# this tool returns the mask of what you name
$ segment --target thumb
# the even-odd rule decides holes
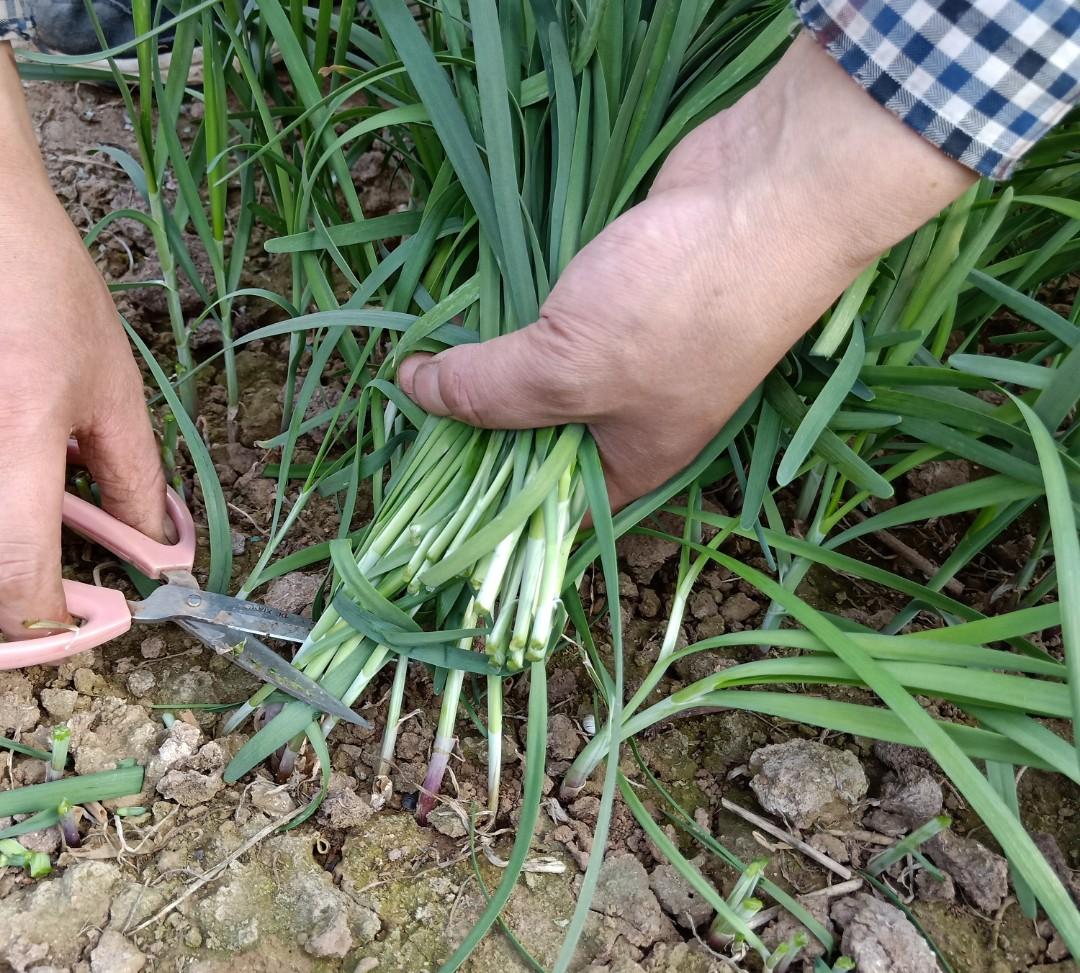
[[[579,362],[573,360],[565,333],[544,320],[518,331],[478,344],[457,346],[436,355],[415,354],[403,361],[398,370],[398,383],[405,393],[430,414],[453,417],[473,426],[496,429],[524,429],[558,425],[570,422],[589,421],[587,397],[588,385]]]

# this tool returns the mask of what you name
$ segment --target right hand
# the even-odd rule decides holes
[[[79,440],[82,456],[101,491],[103,506],[114,516],[159,541],[167,540],[164,480],[159,453],[144,400],[142,382],[108,290],[50,186],[39,155],[8,45],[0,45],[0,128],[5,134],[0,156],[0,634],[15,640],[45,633],[26,629],[27,620],[69,621],[60,581],[61,506],[66,476],[66,443],[72,433]]]

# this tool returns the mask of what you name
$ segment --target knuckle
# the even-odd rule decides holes
[[[48,598],[54,594],[54,585],[49,584],[49,566],[42,555],[41,546],[35,542],[8,539],[0,541],[0,598],[6,604],[21,604],[30,600],[41,600],[42,596]]]
[[[558,414],[584,420],[595,419],[599,403],[598,392],[602,390],[603,377],[607,374],[617,375],[617,371],[597,367],[602,354],[587,340],[583,340],[581,324],[572,321],[556,309],[544,310],[535,327],[536,354],[538,367],[530,373],[535,381],[543,387],[538,390]]]
[[[449,358],[439,372],[439,389],[441,397],[453,416],[470,425],[483,427],[488,417],[482,406],[476,391],[477,373],[465,370],[464,363],[456,358]]]

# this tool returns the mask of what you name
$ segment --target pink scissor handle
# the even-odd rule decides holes
[[[174,545],[161,544],[147,537],[137,530],[115,519],[102,509],[70,493],[65,493],[62,510],[64,524],[132,565],[148,577],[157,580],[172,572],[189,572],[193,569],[196,547],[195,526],[190,513],[181,499],[171,488],[167,488],[166,506],[168,514],[177,532],[178,540]],[[80,462],[78,446],[72,441],[68,447],[68,460],[71,464]]]
[[[131,613],[123,593],[117,590],[70,581],[62,581],[68,610],[73,617],[83,619],[83,623],[75,632],[64,632],[56,635],[13,642],[0,642],[0,670],[16,669],[21,667],[56,663],[68,657],[100,645],[128,631],[132,624]]]

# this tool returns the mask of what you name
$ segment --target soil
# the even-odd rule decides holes
[[[39,746],[58,721],[72,726],[76,770],[89,773],[132,756],[148,767],[144,794],[116,803],[146,808],[144,815],[91,822],[82,849],[61,851],[56,833],[42,832],[23,841],[59,859],[52,877],[34,881],[10,868],[0,873],[0,971],[232,971],[238,961],[254,972],[436,970],[479,914],[509,852],[520,803],[526,688],[521,682],[507,692],[507,739],[501,812],[475,868],[452,812],[435,827],[420,827],[409,810],[433,740],[439,702],[422,672],[411,677],[389,800],[379,812],[371,806],[386,679],[365,696],[373,730],[339,727],[330,739],[333,773],[330,798],[313,820],[283,835],[273,825],[318,791],[318,774],[308,754],[284,783],[265,768],[229,787],[220,771],[247,733],[221,734],[222,715],[199,704],[243,701],[256,686],[244,672],[209,654],[174,627],[139,631],[55,667],[0,674],[0,731]],[[890,875],[915,915],[958,973],[1078,973],[1048,925],[1026,921],[1006,887],[996,898],[987,883],[1004,875],[982,827],[916,755],[741,712],[706,713],[656,727],[639,741],[644,759],[694,819],[743,860],[769,857],[768,876],[796,894],[814,893],[837,880],[804,855],[779,845],[721,805],[722,798],[763,814],[757,795],[769,790],[773,814],[783,814],[783,775],[826,750],[824,767],[844,765],[855,782],[842,794],[796,796],[805,837],[836,860],[862,866],[881,846],[880,834],[869,829],[870,814],[903,817],[903,794],[942,800],[968,845],[941,849],[939,866],[953,872],[946,888],[905,873]],[[624,806],[617,807],[599,890],[573,968],[602,972],[733,970],[701,942],[712,913],[673,874]],[[547,772],[551,783],[529,866],[504,915],[508,927],[544,969],[555,962],[590,849],[600,787],[594,780],[568,808],[558,804],[556,784],[585,739],[592,704],[582,659],[570,646],[550,666],[551,732]],[[284,368],[281,346],[252,344],[239,354],[242,400],[236,442],[227,440],[222,376],[209,369],[201,384],[201,423],[232,509],[237,581],[245,577],[265,541],[275,486],[260,475],[269,455],[256,444],[278,431]],[[135,150],[120,98],[98,87],[31,84],[26,88],[49,172],[75,223],[84,231],[111,210],[142,205],[121,169],[94,147],[104,143]],[[641,537],[624,540],[621,586],[630,688],[643,678],[661,643],[676,564],[674,545]],[[1021,799],[1027,824],[1055,847],[1066,879],[1080,864],[1080,796],[1076,786],[1033,770],[1022,778]],[[707,570],[690,604],[684,635],[690,641],[757,625],[766,606],[759,593],[718,569]],[[153,244],[139,223],[115,223],[95,245],[94,257],[111,282],[154,278]],[[871,586],[811,575],[803,595],[871,625],[876,614],[899,607]],[[464,718],[446,797],[450,809],[485,800],[484,740]],[[976,603],[989,599],[1032,538],[1021,524],[1007,542],[1015,549],[989,551],[958,579]],[[159,290],[149,287],[117,294],[119,308],[145,339],[167,356],[167,319]],[[334,534],[338,514],[331,500],[317,500],[306,509],[282,554]],[[505,935],[489,935],[465,967],[475,973],[529,969]],[[370,213],[386,212],[402,200],[375,157],[362,160],[366,204]],[[734,651],[685,659],[661,689],[664,693],[750,654]],[[315,573],[277,586],[268,597],[293,611],[309,606],[322,578]],[[937,463],[908,479],[910,497],[940,489],[972,471]],[[931,557],[949,547],[958,525],[942,519],[921,536],[900,531],[900,539]],[[40,762],[0,752],[4,787],[39,781]],[[869,538],[849,551],[918,576],[918,569]],[[848,934],[888,923],[852,900],[839,912]],[[254,247],[246,273],[270,288],[282,269]],[[70,538],[65,569],[84,576],[97,560],[87,545]],[[589,577],[582,592],[603,642],[603,585]],[[730,890],[734,874],[704,855],[698,864],[719,889]],[[240,330],[261,324],[263,311],[255,306],[240,316]],[[755,565],[761,554],[741,541],[730,548]],[[682,833],[668,829],[691,859],[701,851]],[[200,498],[187,470],[181,471],[198,520]],[[187,311],[201,310],[194,292],[183,294]],[[779,779],[755,777],[767,763]],[[160,705],[177,721],[167,729]],[[732,498],[710,497],[718,510]],[[199,354],[215,348],[207,334]]]

